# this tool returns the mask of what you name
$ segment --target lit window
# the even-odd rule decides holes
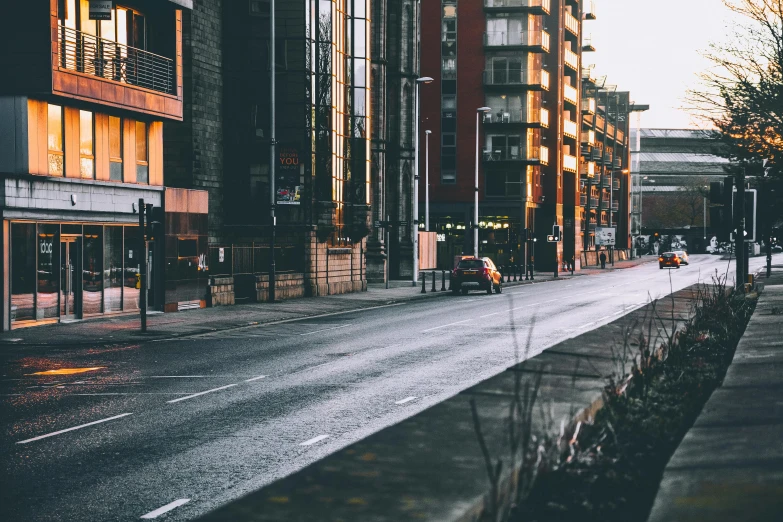
[[[63,110],[61,106],[53,105],[48,105],[48,122],[47,126],[48,140],[48,171],[50,175],[64,176],[63,130]]]
[[[136,135],[135,139],[136,143],[136,183],[148,183],[149,175],[148,164],[148,133],[147,124],[143,122],[136,122]]]
[[[110,181],[123,181],[123,162],[122,139],[122,119],[118,117],[109,116],[109,139]]]
[[[81,178],[94,179],[94,139],[93,114],[88,111],[80,111],[80,174]]]

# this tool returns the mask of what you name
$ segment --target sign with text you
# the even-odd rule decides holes
[[[112,18],[113,0],[89,0],[89,20],[111,20]]]

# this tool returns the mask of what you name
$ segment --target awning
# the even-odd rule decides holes
[[[184,8],[192,10],[193,6],[193,0],[168,0],[172,3],[176,4],[181,7]]]

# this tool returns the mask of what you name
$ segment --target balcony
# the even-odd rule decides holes
[[[587,20],[597,20],[596,11],[595,0],[585,0],[584,9],[584,18]]]
[[[569,49],[564,49],[564,59],[565,65],[569,67],[574,71],[579,71],[579,59],[578,55]]]
[[[549,112],[545,109],[533,109],[529,110],[521,109],[511,110],[504,108],[493,108],[484,115],[483,123],[493,125],[520,125],[541,126],[548,127],[549,121]]]
[[[484,0],[484,6],[487,10],[504,12],[523,11],[529,12],[533,14],[550,14],[550,6],[551,0]]]
[[[624,142],[624,133],[622,130],[618,129],[617,128],[616,135],[616,141],[621,142],[621,143]]]
[[[611,179],[608,177],[603,177],[600,182],[599,186],[603,188],[609,188],[611,185]]]
[[[597,208],[598,204],[598,198],[592,197],[590,199],[590,207],[593,208]]]
[[[583,145],[584,144],[591,146],[594,146],[595,142],[595,131],[591,130],[584,132],[582,132],[582,137],[581,141]]]
[[[596,102],[595,98],[582,98],[582,114],[595,114],[596,108]]]
[[[594,47],[592,39],[592,35],[587,35],[589,36],[583,36],[582,49],[583,52],[595,52],[596,48]]]
[[[622,162],[620,158],[615,158],[612,165],[614,169],[618,170],[621,169],[622,165]]]
[[[488,163],[495,162],[506,162],[510,161],[517,162],[531,162],[536,163],[540,161],[540,154],[539,147],[531,147],[526,150],[522,147],[513,145],[506,145],[502,146],[493,146],[491,150],[485,150],[483,156],[484,161]]]
[[[576,157],[564,153],[563,160],[563,170],[574,173],[578,172],[577,171],[578,165],[578,161]]]
[[[619,211],[619,201],[614,201],[611,203],[611,207],[612,211]]]
[[[571,14],[567,12],[564,13],[565,21],[565,28],[574,35],[577,36],[579,35],[579,27],[580,23],[578,19]]]
[[[581,195],[580,196],[580,206],[586,206],[587,202],[587,196],[583,194]]]
[[[581,164],[580,169],[580,175],[590,177],[592,178],[595,174],[595,162],[586,162]]]
[[[532,31],[516,31],[512,32],[502,31],[493,31],[484,33],[484,45],[487,47],[497,47],[501,48],[506,47],[523,48],[532,51],[548,52],[550,48],[550,36],[546,31],[540,30]]]
[[[564,118],[563,131],[565,135],[574,139],[577,139],[579,135],[577,126],[576,122],[571,121]]]
[[[614,179],[613,184],[613,190],[620,190],[621,186],[620,180],[618,179]]]
[[[548,128],[549,126],[549,112],[547,109],[541,108],[540,111],[540,115],[538,123],[543,127]],[[535,122],[531,122],[529,123],[533,123]]]
[[[600,205],[599,205],[601,210],[605,210],[609,208],[609,201],[605,199],[603,199],[600,201]]]
[[[507,69],[509,70],[484,70],[484,85],[489,86],[518,87],[533,90],[549,90],[549,75],[548,71],[538,70]]]
[[[549,163],[549,148],[541,145],[540,150],[540,160],[541,164],[546,165],[550,164]]]
[[[591,160],[596,161],[600,161],[602,158],[603,151],[599,148],[595,148],[591,151],[590,158]]]
[[[61,68],[104,79],[127,84],[166,94],[175,94],[175,65],[173,60],[162,56],[107,40],[73,29],[59,25],[59,46],[58,63]]]
[[[600,180],[598,177],[589,177],[588,180],[589,184],[593,186],[597,186],[599,184]]]
[[[595,84],[596,80],[595,76],[593,72],[593,67],[582,67],[582,74],[581,76],[583,80],[589,83],[594,84]]]
[[[564,84],[564,99],[574,105],[578,104],[579,97],[577,89],[569,85]]]

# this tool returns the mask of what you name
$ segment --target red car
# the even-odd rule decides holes
[[[676,253],[672,252],[667,252],[660,255],[659,260],[659,268],[662,269],[665,267],[675,268],[680,269],[680,259]]]
[[[485,258],[466,257],[461,259],[451,275],[451,292],[455,294],[461,291],[464,296],[472,289],[483,290],[488,294],[497,293],[502,293],[502,286],[501,275],[490,258]]]

